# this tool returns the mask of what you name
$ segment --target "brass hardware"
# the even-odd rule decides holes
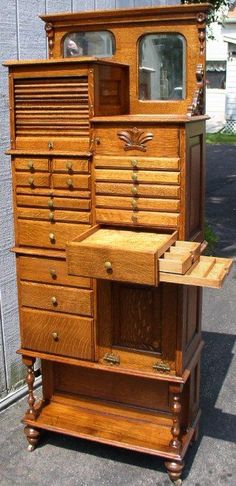
[[[103,356],[103,360],[110,364],[114,365],[119,364],[120,364],[120,360],[119,356],[116,355],[112,353],[106,353],[104,357]]]
[[[134,173],[133,173],[131,177],[134,182],[136,182],[138,179],[138,174]]]
[[[131,205],[133,209],[137,209],[137,202],[134,198],[131,203]]]
[[[95,143],[98,145],[100,145],[101,141],[99,137],[96,137],[95,139]]]
[[[67,170],[70,171],[72,170],[72,166],[73,166],[72,162],[67,162],[66,165]]]
[[[104,263],[105,268],[108,273],[112,271],[112,266],[111,262],[107,261]]]
[[[30,169],[31,171],[34,167],[34,162],[33,161],[29,161],[28,164],[29,171]]]
[[[137,167],[138,165],[138,160],[134,159],[131,160],[131,164],[133,167]]]
[[[48,149],[51,150],[55,147],[54,146],[53,142],[49,141],[48,144]]]
[[[51,221],[51,223],[54,219],[54,213],[53,212],[49,212],[49,221]]]
[[[131,191],[133,195],[136,195],[138,193],[138,189],[136,187],[132,187]]]
[[[52,199],[49,199],[48,203],[48,207],[51,208],[55,207],[54,206],[54,203]]]
[[[55,241],[55,234],[51,233],[49,233],[49,238],[51,242]]]
[[[162,361],[158,363],[155,363],[153,366],[153,368],[154,370],[165,373],[170,372],[170,367],[168,363],[163,361]]]
[[[58,341],[59,339],[58,333],[56,332],[52,332],[52,337],[54,341]]]
[[[51,301],[53,305],[57,305],[57,299],[54,295],[51,299]]]
[[[73,187],[73,183],[72,179],[68,179],[67,182],[68,187]]]
[[[29,185],[32,185],[30,186],[34,185],[34,180],[31,176],[29,179],[28,177],[28,181]]]
[[[56,270],[52,269],[49,269],[49,272],[52,278],[55,279],[57,277]]]
[[[137,222],[138,220],[137,215],[133,214],[131,218],[133,222]]]

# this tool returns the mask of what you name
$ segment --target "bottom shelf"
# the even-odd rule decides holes
[[[111,403],[77,397],[76,398],[58,394],[53,397],[49,404],[43,404],[41,408],[38,416],[35,420],[29,419],[26,414],[23,422],[36,428],[62,433],[81,438],[142,452],[177,460],[181,460],[184,456],[195,429],[198,417],[192,427],[182,437],[183,446],[181,451],[175,451],[169,444],[172,438],[171,429],[173,422],[171,418],[165,415],[150,411],[142,410]]]

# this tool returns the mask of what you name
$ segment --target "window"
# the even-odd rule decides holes
[[[206,83],[207,89],[225,89],[226,79],[226,61],[207,61],[206,66]]]
[[[185,40],[182,35],[176,34],[148,34],[141,38],[139,46],[139,99],[144,100],[180,100],[185,98]]]
[[[109,57],[113,55],[115,51],[115,41],[114,37],[112,33],[107,31],[93,31],[89,32],[76,32],[68,34],[64,39],[63,50],[64,48],[64,57],[84,56],[99,57]]]

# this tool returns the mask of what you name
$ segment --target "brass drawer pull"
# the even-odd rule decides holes
[[[131,177],[134,182],[137,182],[138,178],[138,174],[134,173],[133,173]]]
[[[52,221],[50,222],[54,221],[54,213],[53,212],[49,212],[49,221]]]
[[[131,206],[133,209],[137,209],[138,204],[136,200],[134,199],[133,201],[132,199]]]
[[[56,241],[55,240],[55,234],[53,233],[49,233],[49,240],[52,242]]]
[[[48,144],[48,149],[51,150],[55,147],[54,146],[53,142],[49,141]]]
[[[138,165],[138,160],[137,159],[133,159],[131,160],[131,164],[133,167],[137,167]]]
[[[53,305],[57,305],[58,301],[57,303],[57,299],[54,295],[51,299],[51,301]]]
[[[56,332],[52,332],[52,337],[54,341],[58,341],[59,339],[58,333]]]
[[[131,191],[133,195],[136,195],[138,193],[138,189],[136,187],[132,187]]]
[[[55,279],[57,276],[56,270],[52,269],[49,269],[49,272],[52,278]]]
[[[28,182],[30,186],[33,186],[34,184],[34,180],[31,176],[29,179],[28,177]]]
[[[29,171],[30,169],[31,171],[34,167],[34,162],[33,161],[29,161],[28,164]]]
[[[112,272],[112,266],[111,262],[107,261],[106,261],[104,265],[107,272],[110,273]]]
[[[49,199],[48,203],[48,207],[51,208],[55,207],[54,206],[54,203],[52,199]]]
[[[120,364],[120,360],[119,356],[112,353],[106,353],[103,358],[103,361],[105,361],[110,364],[114,365],[116,364]]]
[[[68,187],[73,187],[73,183],[72,179],[68,179],[67,182]]]
[[[139,220],[138,219],[137,215],[133,214],[131,218],[134,223],[135,223]]]
[[[67,162],[66,165],[67,170],[70,171],[72,170],[72,166],[73,166],[72,162]]]

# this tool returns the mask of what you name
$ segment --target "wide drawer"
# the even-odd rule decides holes
[[[57,188],[73,190],[73,189],[80,190],[89,189],[90,187],[90,176],[85,175],[81,175],[67,174],[69,175],[61,174],[53,174],[52,176],[52,180],[53,188]]]
[[[88,160],[80,159],[58,158],[56,158],[52,160],[52,170],[55,172],[66,172],[70,174],[84,172],[88,172],[89,167],[89,163]]]
[[[91,223],[91,213],[84,211],[64,211],[51,208],[51,210],[47,209],[34,208],[18,207],[16,212],[18,218],[23,219],[44,220],[54,222],[71,222],[78,223],[76,222],[87,223]]]
[[[65,249],[66,242],[74,238],[88,229],[89,225],[80,224],[60,223],[54,223],[39,221],[35,221],[19,220],[17,225],[18,231],[18,244],[23,246],[42,247],[56,249]]]
[[[165,211],[175,211],[179,212],[180,208],[180,201],[176,199],[153,198],[135,197],[127,197],[105,196],[97,195],[95,201],[96,207],[111,208],[133,209],[142,210]]]
[[[110,209],[96,209],[96,222],[101,223],[131,224],[136,224],[154,226],[162,226],[174,228],[178,226],[179,222],[179,214],[177,213],[156,212],[146,211],[134,211]]]
[[[77,276],[69,276],[68,274],[66,261],[61,259],[40,257],[23,256],[19,256],[17,259],[18,270],[21,281],[22,280],[37,282],[77,287],[91,288],[91,281],[90,279]]]
[[[56,314],[52,312],[29,309],[21,309],[21,333],[22,347],[27,349],[77,358],[94,360],[94,343],[93,320],[89,318],[79,317],[62,314]]]
[[[177,233],[168,234],[152,233],[145,232],[119,229],[107,229],[96,226],[67,245],[68,274],[77,275],[119,281],[130,282],[149,285],[158,285],[158,258],[176,239]]]
[[[15,175],[15,180],[16,186],[19,186],[31,188],[31,189],[40,187],[50,187],[50,178],[49,174],[42,173],[16,172]]]
[[[29,207],[37,207],[53,209],[53,208],[58,209],[88,210],[91,209],[91,201],[88,199],[71,198],[52,196],[22,195],[18,194],[16,198],[16,202],[18,206]]]
[[[96,181],[108,181],[131,182],[135,183],[168,184],[180,184],[180,172],[156,171],[147,171],[139,170],[141,171],[121,170],[96,169],[95,175]]]
[[[77,289],[55,285],[49,285],[27,282],[20,282],[20,300],[22,306],[31,307],[58,312],[62,312],[87,316],[93,316],[93,293],[91,290]]]
[[[48,171],[49,169],[49,162],[48,158],[36,158],[28,156],[29,157],[19,157],[15,158],[15,168],[17,171],[20,170],[27,170],[34,175],[35,171]]]
[[[138,184],[127,183],[107,182],[96,182],[95,186],[96,194],[101,194],[125,196],[138,196],[157,197],[172,198],[176,198],[180,197],[180,186],[170,185]]]
[[[122,168],[132,169],[137,168],[141,169],[164,170],[179,170],[180,159],[177,157],[158,157],[128,156],[130,157],[114,156],[98,155],[94,157],[94,161],[95,167],[100,168]]]

